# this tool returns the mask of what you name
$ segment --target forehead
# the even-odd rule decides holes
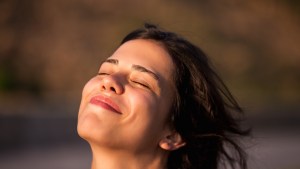
[[[157,42],[152,40],[137,39],[135,40],[131,40],[127,42],[126,42],[119,47],[110,58],[119,60],[120,65],[124,64],[124,66],[127,65],[139,65],[144,67],[156,73],[160,76],[161,76],[165,79],[169,79],[172,77],[174,70],[174,65],[170,55],[169,54],[162,46],[162,45]]]

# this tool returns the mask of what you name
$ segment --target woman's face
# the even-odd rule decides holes
[[[81,103],[79,111],[78,130],[79,135],[85,139],[91,144],[104,147],[123,149],[130,149],[134,151],[139,151],[157,148],[160,140],[170,131],[168,123],[168,118],[173,101],[175,88],[172,76],[174,69],[173,63],[168,53],[156,41],[139,39],[129,41],[120,46],[111,57],[110,57],[101,65],[97,76],[93,77],[85,86],[83,90]]]

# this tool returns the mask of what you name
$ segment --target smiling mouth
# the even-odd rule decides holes
[[[101,107],[112,112],[119,113],[117,114],[122,114],[118,106],[118,105],[115,104],[111,99],[103,97],[104,96],[97,95],[99,96],[95,96],[91,98],[90,103],[97,106]]]

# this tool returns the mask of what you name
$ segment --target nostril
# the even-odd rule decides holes
[[[123,88],[122,84],[117,77],[109,76],[106,77],[101,80],[100,87],[100,89],[101,91],[112,92],[116,94],[121,94],[123,90]]]
[[[115,88],[114,87],[110,87],[110,90],[114,92],[116,92]]]

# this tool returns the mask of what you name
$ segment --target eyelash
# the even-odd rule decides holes
[[[98,72],[97,75],[110,75],[108,73],[100,72]]]

